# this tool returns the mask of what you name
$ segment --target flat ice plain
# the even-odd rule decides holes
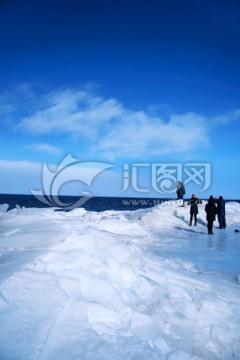
[[[207,235],[204,204],[199,205],[198,226],[189,226],[189,206],[179,207],[177,202],[166,202],[153,208],[134,211],[118,211],[88,212],[81,208],[66,212],[60,212],[55,209],[17,208],[6,212],[6,207],[1,204],[0,225],[0,360],[44,360],[48,359],[69,360],[162,360],[221,360],[240,359],[240,233],[234,230],[240,230],[240,204],[231,201],[226,204],[227,228],[223,230],[214,228],[214,235]]]

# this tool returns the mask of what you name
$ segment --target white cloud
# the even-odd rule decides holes
[[[1,175],[0,180],[1,193],[31,194],[33,190],[45,194],[58,195],[61,193],[67,195],[72,194],[81,195],[85,192],[89,192],[94,195],[97,194],[101,195],[103,190],[105,194],[113,195],[116,190],[116,185],[118,180],[118,188],[121,178],[115,172],[109,171],[115,164],[96,162],[82,162],[68,154],[58,166],[28,161],[18,161],[0,160]],[[116,184],[113,188],[111,186],[112,183]]]
[[[42,164],[29,161],[16,161],[0,160],[1,175],[0,180],[0,187],[2,193],[29,194],[31,187],[37,187],[41,186],[41,182]]]
[[[80,137],[84,136],[90,138],[97,135],[99,131],[113,119],[121,117],[123,111],[121,104],[113,99],[107,99],[107,100],[94,96],[86,91],[79,91],[65,90],[67,91],[50,93],[45,99],[47,102],[45,109],[41,110],[30,116],[23,118],[17,128],[24,130],[29,133],[34,134],[67,133],[73,136]]]
[[[30,144],[24,147],[27,149],[30,149],[34,151],[41,152],[43,152],[51,154],[59,154],[61,151],[62,150],[58,147],[53,146],[49,144],[43,143],[38,143],[34,144]]]
[[[239,110],[231,114],[226,114],[210,119],[202,115],[191,112],[180,114],[172,114],[169,109],[168,120],[163,119],[154,112],[134,111],[124,107],[117,99],[105,99],[95,95],[87,89],[81,90],[68,90],[51,92],[46,95],[39,96],[39,109],[28,116],[21,118],[17,126],[17,130],[32,135],[58,135],[64,134],[67,140],[74,138],[85,143],[90,151],[108,159],[114,159],[122,156],[139,158],[146,154],[152,155],[188,153],[197,149],[203,149],[207,147],[210,141],[210,130],[217,126],[226,124],[239,118]],[[59,149],[40,143],[35,149],[57,153]]]
[[[87,90],[82,91],[66,90],[65,91],[49,93],[45,98],[45,108],[38,111],[31,116],[22,118],[17,128],[32,134],[39,135],[57,133],[63,133],[76,138],[86,139],[93,152],[97,152],[109,158],[114,158],[119,156],[138,157],[148,152],[149,155],[154,154],[159,154],[180,153],[196,149],[199,145],[202,147],[208,145],[207,124],[206,119],[202,116],[192,113],[177,115],[171,115],[168,122],[164,121],[159,117],[149,115],[142,111],[133,111],[124,107],[120,102],[114,99],[105,99],[94,95]]]
[[[224,114],[221,114],[212,118],[211,121],[211,127],[214,128],[234,125],[239,123],[240,117],[240,109],[238,109],[234,111],[230,111]]]
[[[2,174],[6,171],[10,171],[14,172],[19,171],[30,171],[28,172],[35,171],[39,171],[39,170],[42,165],[38,163],[25,160],[21,161],[16,161],[0,160],[0,165]]]
[[[208,145],[207,126],[204,118],[192,113],[180,115],[171,115],[169,122],[165,122],[158,118],[152,118],[141,112],[134,113],[124,118],[110,131],[103,137],[101,141],[93,150],[104,153],[104,155],[111,158],[112,154],[122,156],[140,157],[146,154],[152,154],[156,155],[185,152],[194,150],[199,147],[204,147]]]

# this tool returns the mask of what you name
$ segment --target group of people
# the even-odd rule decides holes
[[[205,206],[206,218],[207,222],[208,234],[213,234],[213,223],[216,219],[216,215],[218,216],[219,228],[224,230],[226,227],[225,204],[225,202],[222,196],[219,196],[219,198],[213,198],[213,196],[210,196],[206,205]],[[188,203],[190,206],[190,220],[189,225],[192,226],[193,217],[194,219],[194,223],[195,227],[197,224],[198,204],[202,204],[202,201],[195,196],[193,193],[192,196]],[[177,193],[178,199],[183,199],[183,195],[185,194],[185,188],[182,182],[178,181],[177,189]]]

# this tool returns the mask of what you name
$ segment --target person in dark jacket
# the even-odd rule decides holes
[[[217,209],[218,217],[219,227],[220,229],[224,229],[226,228],[226,224],[225,207],[225,201],[222,196],[219,196],[219,198],[217,202]]]
[[[178,181],[177,185],[177,189],[176,191],[178,199],[183,199],[183,195],[185,194],[185,189],[184,184],[180,181]]]
[[[215,216],[217,213],[217,208],[215,203],[215,199],[214,201],[213,196],[210,196],[210,197],[207,204],[206,203],[205,210],[207,215],[206,216],[208,230],[208,234],[213,234],[213,230],[212,232],[213,227],[213,223],[215,220],[216,219]]]
[[[189,225],[191,226],[192,225],[193,215],[194,217],[194,226],[198,225],[197,224],[198,205],[198,204],[202,204],[202,201],[198,199],[195,195],[196,194],[192,194],[192,196],[189,202],[188,201],[188,205],[190,205],[190,221]]]

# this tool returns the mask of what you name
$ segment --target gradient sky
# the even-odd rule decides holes
[[[47,181],[42,169],[45,163],[56,174],[69,159],[70,153],[79,163],[69,167],[74,173],[61,188],[62,193],[77,195],[81,191],[90,191],[96,195],[125,196],[176,196],[173,192],[163,193],[154,190],[155,182],[160,187],[161,171],[155,172],[163,163],[172,168],[176,165],[181,169],[184,182],[190,178],[185,171],[190,164],[210,164],[211,172],[207,178],[187,182],[187,197],[194,191],[200,197],[222,195],[226,198],[239,199],[240,157],[239,143],[240,123],[240,2],[236,0],[170,0],[166,1],[116,0],[47,0],[1,0],[0,5],[0,110],[1,121],[0,193],[30,193],[30,189],[42,189]],[[112,165],[95,177],[82,183],[69,180],[81,180],[81,162],[86,163],[83,171],[106,168],[101,163]],[[165,189],[175,187],[174,180],[166,179]],[[210,176],[209,188],[202,192],[204,185]],[[75,165],[80,167],[79,176],[75,174]],[[175,182],[182,175],[174,172]]]

